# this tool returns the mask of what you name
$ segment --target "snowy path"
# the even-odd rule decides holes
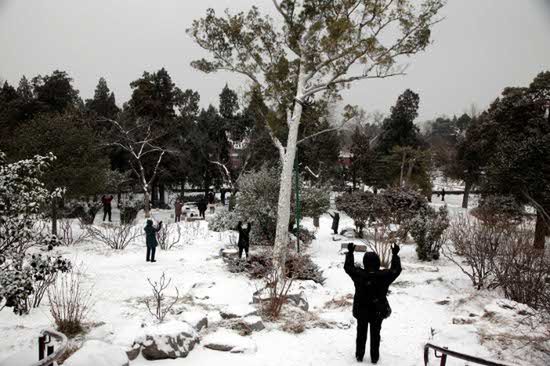
[[[260,284],[250,280],[241,274],[230,274],[217,254],[223,243],[219,234],[208,232],[203,221],[200,238],[178,249],[166,252],[158,250],[157,263],[145,263],[144,243],[140,242],[117,254],[94,243],[88,243],[75,248],[61,248],[60,253],[78,262],[82,262],[95,289],[96,303],[91,318],[98,326],[85,336],[119,344],[131,342],[143,323],[151,324],[152,320],[141,300],[151,292],[146,278],[158,279],[164,271],[183,294],[193,294],[207,311],[210,323],[219,319],[218,309],[226,305],[244,305],[250,303],[253,293]],[[410,366],[422,364],[423,344],[432,339],[436,343],[481,356],[499,356],[480,345],[479,329],[474,325],[452,325],[452,317],[474,313],[479,315],[486,303],[494,300],[494,296],[474,292],[467,280],[454,266],[444,260],[431,264],[417,262],[413,245],[407,245],[402,248],[403,272],[391,289],[389,300],[393,310],[392,316],[383,323],[380,366]],[[199,345],[185,360],[149,362],[139,357],[131,366],[172,366],[185,364],[262,365],[357,365],[354,358],[355,324],[349,329],[309,329],[298,335],[282,332],[273,324],[266,324],[267,329],[250,335],[259,348],[255,354],[230,354],[206,349]],[[327,309],[324,304],[331,299],[353,293],[353,284],[343,270],[343,256],[338,253],[341,242],[334,242],[329,231],[330,219],[328,215],[321,218],[321,228],[309,250],[314,261],[322,268],[327,279],[324,286],[304,286],[311,310],[321,317],[328,316],[352,322],[351,308]],[[35,347],[33,338],[41,329],[51,325],[47,304],[27,316],[18,318],[6,310],[0,313],[0,360],[19,350],[29,350]],[[170,211],[155,212],[157,218],[169,221]],[[344,218],[341,227],[350,226],[351,220]],[[464,363],[448,361],[448,365],[464,365]],[[355,261],[361,261],[359,252]],[[512,349],[503,354],[509,356]]]

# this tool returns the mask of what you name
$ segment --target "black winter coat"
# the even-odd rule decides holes
[[[239,223],[237,227],[237,231],[239,232],[238,245],[238,247],[247,248],[249,247],[249,238],[252,224],[248,223],[247,229],[243,229],[241,223]]]
[[[158,244],[156,236],[156,233],[161,230],[162,224],[163,223],[159,223],[158,227],[155,228],[152,223],[153,222],[149,223],[149,221],[144,229],[146,238],[146,246],[149,247],[156,247]]]
[[[345,260],[344,269],[354,282],[355,288],[355,293],[353,307],[353,316],[358,319],[382,319],[387,317],[391,312],[387,298],[388,289],[390,285],[400,274],[402,270],[399,255],[393,255],[390,270],[384,270],[377,269],[369,272],[364,269],[355,266],[353,252],[347,252]]]

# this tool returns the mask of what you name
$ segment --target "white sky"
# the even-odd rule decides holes
[[[90,98],[100,76],[105,77],[116,95],[118,105],[127,100],[131,92],[129,83],[139,77],[144,70],[153,72],[165,66],[176,83],[181,89],[191,88],[201,93],[201,104],[217,103],[218,95],[226,81],[234,89],[243,90],[245,80],[230,74],[205,75],[189,67],[190,61],[203,55],[202,50],[192,42],[185,32],[193,20],[203,15],[209,6],[221,11],[229,6],[234,11],[247,9],[254,4],[272,13],[271,0],[61,0],[0,0],[0,77],[16,84],[23,74],[30,77],[40,74],[47,74],[56,69],[65,70],[73,77],[83,99]],[[526,85],[541,71],[550,69],[550,0],[448,0],[444,22],[436,26],[433,35],[434,43],[427,52],[410,60],[408,75],[389,80],[360,82],[344,93],[345,103],[357,104],[369,111],[379,110],[385,113],[404,89],[411,88],[421,95],[420,119],[430,119],[443,114],[450,115],[467,111],[473,103],[483,110],[507,86]]]

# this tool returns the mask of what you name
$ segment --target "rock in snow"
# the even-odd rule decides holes
[[[203,338],[202,344],[207,348],[215,350],[236,353],[253,353],[257,351],[257,347],[254,341],[249,338],[244,337],[225,329],[220,329],[214,333],[210,334]]]
[[[180,321],[172,321],[165,323],[145,328],[142,336],[135,340],[134,344],[139,344],[141,347],[141,352],[144,358],[148,360],[152,360],[173,359],[186,357],[189,353],[199,341],[196,331],[190,324]]]
[[[243,323],[247,325],[252,331],[260,331],[264,329],[265,329],[265,325],[263,324],[262,319],[258,316],[248,316],[242,319]]]
[[[76,352],[63,363],[64,366],[129,366],[129,360],[125,352],[122,348],[97,340],[90,340],[85,343],[81,349]]]
[[[220,311],[220,314],[223,319],[229,319],[240,318],[248,316],[256,315],[259,313],[255,307],[248,305],[241,305],[239,306],[229,306],[224,309]]]
[[[206,314],[201,312],[197,312],[189,311],[190,312],[185,312],[181,313],[179,319],[186,322],[192,326],[196,331],[200,331],[204,328],[208,327],[208,319]]]

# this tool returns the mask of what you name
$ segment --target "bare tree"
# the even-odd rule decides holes
[[[165,156],[170,151],[157,143],[164,134],[155,133],[153,129],[152,122],[141,119],[138,119],[135,124],[127,128],[117,121],[108,119],[103,120],[110,122],[114,128],[114,141],[105,145],[118,147],[130,154],[130,161],[132,169],[139,179],[141,189],[144,196],[144,205],[145,217],[150,217],[151,186],[158,174],[160,164]],[[153,162],[152,167],[146,162]]]

